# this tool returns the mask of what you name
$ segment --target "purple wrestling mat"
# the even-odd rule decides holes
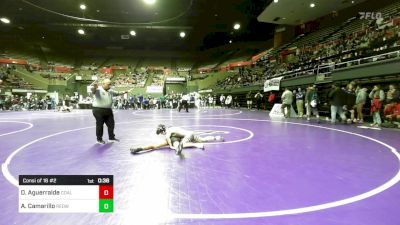
[[[352,125],[331,125],[327,123],[308,123],[304,120],[271,120],[265,112],[252,112],[245,110],[204,109],[178,113],[174,110],[134,111],[115,111],[116,135],[122,142],[103,145],[95,144],[95,121],[90,110],[74,111],[70,113],[50,112],[26,112],[0,113],[0,158],[2,162],[2,175],[0,181],[2,196],[0,215],[1,225],[22,224],[26,225],[63,224],[202,224],[209,225],[213,224],[323,225],[400,225],[398,213],[400,205],[399,165],[400,133],[395,130],[385,130],[362,129]],[[93,213],[18,213],[18,178],[20,174],[86,175],[105,174],[114,175],[114,212],[109,214]],[[224,143],[205,143],[205,151],[198,149],[184,149],[181,158],[168,149],[133,155],[129,151],[129,147],[160,143],[163,137],[155,134],[156,126],[160,123],[182,127],[192,130],[215,130],[226,139]],[[107,127],[103,138],[107,140]]]

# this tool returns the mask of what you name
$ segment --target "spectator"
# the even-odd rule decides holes
[[[301,118],[303,117],[304,111],[304,94],[305,94],[303,90],[299,87],[296,93],[296,104],[298,113],[298,117]]]
[[[396,102],[398,103],[392,105],[386,112],[385,117],[387,119],[392,123],[395,121],[397,121],[397,125],[399,129],[400,127],[400,123],[398,123],[400,120],[400,102]]]
[[[257,93],[254,97],[256,101],[257,109],[258,110],[262,109],[261,108],[261,107],[263,96],[260,92],[257,92]]]
[[[284,92],[283,93],[281,97],[282,101],[281,110],[285,118],[290,118],[291,108],[293,101],[293,93],[286,87]],[[285,109],[287,109],[287,114],[285,113]]]
[[[220,103],[222,108],[226,107],[225,106],[225,96],[222,94],[221,93],[220,99]]]
[[[380,112],[382,108],[383,102],[385,98],[385,96],[383,90],[380,89],[380,85],[375,85],[372,91],[370,92],[369,97],[370,98],[372,99],[371,109],[371,113],[373,116],[373,123],[370,125],[376,127],[380,127],[382,123],[380,115]]]
[[[356,100],[355,105],[357,112],[357,122],[359,123],[363,123],[364,121],[363,108],[366,102],[367,98],[367,89],[362,87],[361,85],[358,85],[356,89]]]
[[[233,107],[236,108],[240,108],[240,105],[238,100],[238,96],[235,96],[233,99]]]
[[[138,104],[139,102],[138,107],[139,109],[143,109],[143,103],[144,97],[141,93],[138,97]]]
[[[232,97],[233,96],[229,95],[226,97],[225,104],[227,108],[230,108],[232,104]]]
[[[208,105],[210,108],[213,107],[214,98],[209,94],[208,97]]]
[[[356,99],[355,86],[355,82],[353,81],[349,83],[344,90],[346,94],[346,101],[344,105],[344,110],[348,110],[350,113],[350,118],[348,122],[349,123],[356,122],[355,117],[355,103]]]
[[[248,109],[250,110],[252,107],[252,101],[253,95],[251,91],[249,91],[246,96],[247,106]]]
[[[160,95],[160,100],[161,108],[166,108],[166,98],[163,94],[161,97]]]
[[[307,90],[305,98],[305,102],[307,114],[307,120],[310,121],[310,118],[312,113],[316,116],[318,124],[319,122],[319,114],[318,109],[319,99],[317,91],[315,85],[310,85]]]
[[[336,115],[339,114],[339,115],[342,120],[342,122],[346,122],[346,116],[344,111],[343,110],[344,105],[345,107],[346,99],[346,95],[345,91],[341,89],[335,84],[333,84],[331,89],[329,93],[328,94],[328,98],[330,102],[331,108],[330,106],[331,112],[331,123],[334,124],[336,123]]]
[[[5,109],[4,105],[5,103],[5,98],[2,96],[0,96],[0,111],[4,111]]]
[[[274,105],[276,98],[276,94],[275,93],[271,91],[269,96],[268,99],[269,104],[272,106]]]
[[[385,102],[386,102],[384,110],[385,114],[386,114],[387,109],[391,107],[396,104],[399,98],[399,92],[394,84],[390,84],[389,86],[389,90],[387,92]]]

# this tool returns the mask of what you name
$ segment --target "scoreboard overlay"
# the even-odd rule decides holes
[[[19,212],[22,213],[104,213],[110,213],[114,211],[114,198],[113,175],[19,175]]]

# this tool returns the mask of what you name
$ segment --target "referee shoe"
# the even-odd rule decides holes
[[[116,138],[112,138],[114,139],[109,139],[110,144],[111,143],[120,142],[120,140]]]

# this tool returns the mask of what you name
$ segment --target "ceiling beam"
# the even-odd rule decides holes
[[[190,30],[194,28],[190,26],[169,26],[163,25],[165,26],[155,25],[117,25],[111,24],[91,23],[51,23],[47,25],[55,26],[74,27],[81,27],[102,28],[129,28],[134,29],[132,28],[143,29],[156,29],[175,30]]]

